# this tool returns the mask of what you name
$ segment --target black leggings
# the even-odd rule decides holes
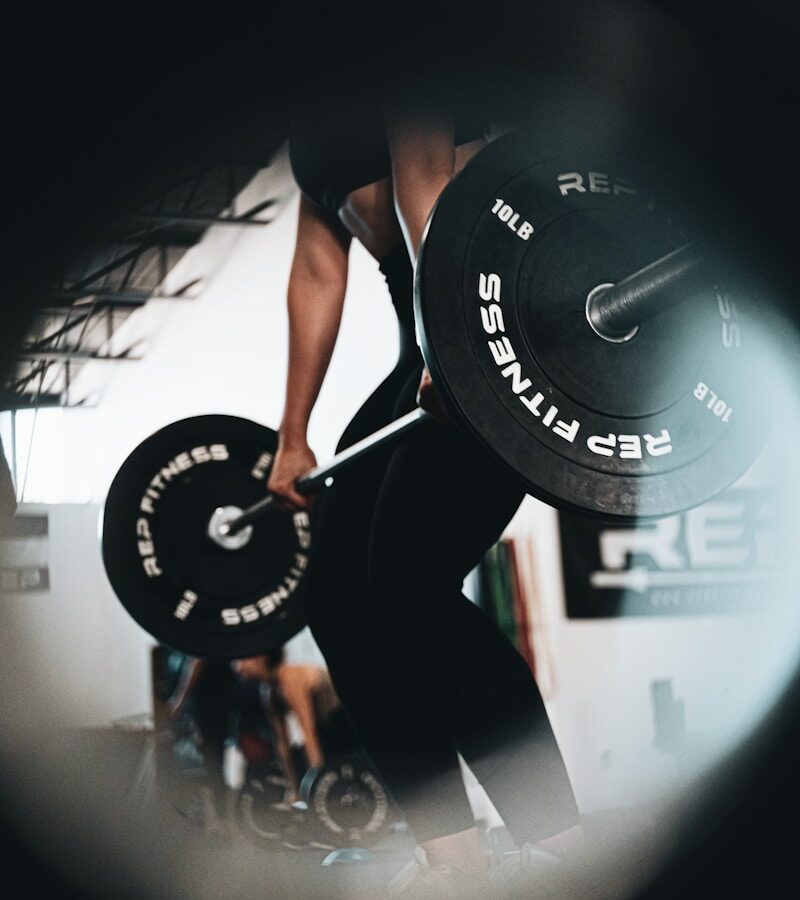
[[[431,423],[406,438],[400,449],[377,451],[339,475],[317,502],[307,605],[310,628],[328,664],[333,683],[355,730],[420,843],[469,828],[474,824],[456,756],[462,754],[518,842],[543,839],[579,821],[570,783],[540,695],[527,664],[492,622],[462,592],[463,580],[500,535],[523,499],[523,491],[476,445],[455,428]],[[404,248],[381,264],[399,314],[402,352],[397,366],[366,401],[346,429],[338,447],[346,447],[414,407],[422,366],[410,326],[410,267]]]

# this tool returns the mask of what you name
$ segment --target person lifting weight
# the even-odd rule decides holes
[[[289,356],[285,403],[278,448],[267,487],[286,509],[309,508],[309,501],[294,489],[294,480],[317,464],[307,440],[307,427],[337,339],[348,278],[348,251],[354,238],[374,257],[387,285],[397,320],[400,350],[395,367],[355,414],[338,443],[340,451],[420,404],[441,421],[413,433],[398,450],[381,448],[340,474],[314,503],[315,547],[308,573],[307,617],[337,692],[363,747],[397,802],[419,845],[415,860],[390,884],[390,893],[407,894],[443,883],[471,889],[485,882],[488,864],[461,776],[458,753],[467,761],[519,845],[534,842],[551,846],[580,841],[579,815],[568,775],[539,692],[527,664],[494,625],[462,592],[463,580],[502,533],[525,494],[488,454],[447,422],[414,339],[413,265],[428,217],[441,190],[485,143],[485,122],[453,111],[453,103],[431,100],[425,108],[372,96],[338,95],[309,104],[289,127],[289,151],[293,173],[301,192],[295,247],[288,284]]]
[[[300,800],[300,777],[294,764],[286,715],[293,713],[303,735],[303,753],[308,769],[320,769],[334,755],[353,752],[356,748],[356,740],[326,669],[320,666],[286,663],[283,648],[262,655],[236,660],[231,663],[234,672],[242,679],[261,682],[269,686],[265,706],[275,743],[275,751],[289,786],[283,801],[289,804]]]

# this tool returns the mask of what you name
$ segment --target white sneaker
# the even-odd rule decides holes
[[[446,865],[432,866],[428,864],[425,852],[421,847],[416,847],[413,859],[389,883],[386,894],[390,897],[402,897],[408,900],[444,900],[449,897],[464,900],[485,896],[486,880],[485,876],[471,875],[458,868]]]

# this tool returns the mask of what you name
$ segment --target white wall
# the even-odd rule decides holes
[[[113,595],[100,558],[98,532],[99,506],[65,504],[48,506],[24,505],[19,512],[48,515],[47,562],[50,580],[49,590],[3,595],[4,653],[14,655],[16,673],[34,701],[41,694],[61,724],[77,727],[107,727],[114,720],[151,712],[150,649],[154,641],[131,619]]]

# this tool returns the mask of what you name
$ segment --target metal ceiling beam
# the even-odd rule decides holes
[[[29,360],[81,362],[92,361],[115,362],[127,362],[138,361],[142,358],[123,355],[101,355],[93,352],[67,348],[61,349],[36,349],[32,347],[24,347],[19,350],[17,355],[19,359]]]
[[[187,249],[197,244],[207,226],[199,223],[181,223],[172,219],[151,223],[140,220],[138,216],[132,216],[127,221],[133,224],[127,229],[118,225],[107,230],[108,243],[123,246],[132,246],[139,255],[150,250],[158,250],[166,248]]]
[[[170,224],[190,227],[205,228],[215,225],[260,226],[268,225],[272,220],[259,219],[240,216],[223,216],[215,217],[211,216],[189,215],[182,213],[135,214],[130,218],[145,224]],[[161,230],[157,234],[162,234]]]
[[[238,214],[236,218],[243,219],[251,219],[259,213],[274,206],[277,202],[277,198],[270,198],[255,205],[244,212]],[[269,223],[265,220],[261,220],[265,224]]]
[[[63,325],[35,342],[28,347],[29,350],[38,350],[43,349],[56,340],[65,334],[73,330],[78,326],[88,321],[96,311],[93,306],[88,312],[83,313],[68,321]]]
[[[90,286],[101,278],[119,269],[149,250],[167,246],[172,246],[180,249],[194,246],[197,242],[197,236],[160,229],[156,232],[146,234],[137,239],[136,246],[107,263],[101,266],[93,272],[85,276],[72,286],[72,290],[81,290],[85,293],[91,293]]]
[[[64,305],[70,306],[74,305],[74,301],[86,298],[93,298],[99,306],[138,307],[150,300],[181,300],[192,299],[178,294],[164,295],[156,294],[144,291],[118,291],[86,288],[81,289],[54,290],[47,296],[51,301],[64,301]]]
[[[39,407],[56,407],[63,405],[63,395],[60,393],[44,393],[35,398],[31,395],[0,393],[0,411],[6,411],[28,409]]]
[[[6,387],[12,394],[16,394],[24,390],[26,386],[30,384],[35,378],[39,377],[43,380],[46,374],[49,363],[43,362],[37,367],[33,367],[25,374],[8,383]]]

